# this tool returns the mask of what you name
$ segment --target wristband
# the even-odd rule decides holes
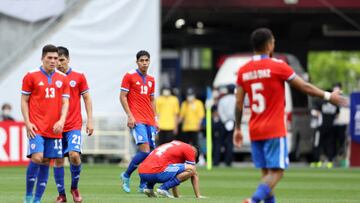
[[[331,93],[326,91],[324,93],[323,99],[327,101],[329,101],[331,97]]]

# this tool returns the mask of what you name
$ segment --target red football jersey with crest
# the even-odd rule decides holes
[[[264,55],[258,55],[253,57],[251,61],[250,61],[239,69],[237,81],[237,85],[241,86],[248,95],[250,103],[251,115],[249,127],[250,140],[262,140],[286,136],[285,111],[285,81],[289,81],[295,78],[296,75],[292,68],[283,61],[278,59],[270,58]]]
[[[130,110],[133,115],[135,119],[136,123],[141,123],[150,125],[154,126],[156,125],[155,120],[155,114],[152,107],[151,101],[151,97],[154,97],[155,82],[154,77],[148,74],[144,75],[137,69],[125,74],[122,81],[121,87],[121,91],[125,91],[128,92],[127,99]]]
[[[64,128],[64,132],[67,132],[73,130],[81,130],[82,125],[81,104],[81,96],[89,91],[89,89],[85,75],[82,73],[71,68],[66,72],[68,83],[69,81],[70,93],[69,110]]]
[[[28,72],[24,77],[22,83],[22,94],[29,95],[29,116],[30,120],[38,129],[35,133],[44,137],[53,138],[62,138],[62,134],[54,134],[53,129],[54,124],[59,120],[61,116],[62,102],[63,97],[70,98],[70,92],[68,82],[65,75],[59,71],[55,71],[49,75],[45,71],[41,66],[40,69]]]
[[[144,174],[151,174],[163,172],[170,164],[183,164],[181,163],[195,164],[196,155],[194,150],[192,146],[183,142],[175,140],[169,143],[164,144],[160,146],[153,150],[143,162],[139,165],[138,172]]]

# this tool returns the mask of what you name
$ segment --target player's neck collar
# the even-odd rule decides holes
[[[54,71],[50,73],[47,72],[43,67],[44,66],[40,66],[40,68],[41,72],[45,74],[45,75],[49,77],[50,76],[51,76],[56,72]]]
[[[137,73],[141,75],[140,76],[144,77],[148,74],[144,74],[138,69],[136,69]]]
[[[260,54],[262,55],[255,55],[251,58],[254,60],[258,60],[270,58],[269,55],[265,54]]]
[[[64,74],[69,75],[71,73],[72,69],[73,68],[69,67],[68,71]]]

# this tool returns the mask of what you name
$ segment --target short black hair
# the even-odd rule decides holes
[[[49,45],[45,45],[42,50],[42,57],[44,57],[47,53],[52,52],[58,52],[58,48],[55,46],[51,44],[47,44]]]
[[[68,60],[69,56],[69,51],[66,47],[60,46],[56,47],[58,48],[58,52],[59,56],[63,56],[62,55],[66,57]]]
[[[146,57],[150,58],[150,56],[149,52],[148,52],[144,50],[140,50],[138,53],[137,51],[136,58],[138,61],[140,57],[143,56],[148,56]]]
[[[195,162],[198,163],[199,161],[200,151],[200,147],[197,145],[191,145],[196,149],[196,153]]]
[[[266,45],[270,40],[274,38],[273,34],[271,30],[267,28],[259,28],[252,32],[251,37],[251,44],[253,48],[254,51],[259,52],[264,51]]]

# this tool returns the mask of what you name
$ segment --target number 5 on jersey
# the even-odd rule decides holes
[[[251,107],[254,112],[257,113],[261,113],[265,110],[266,106],[265,98],[264,97],[261,93],[261,92],[264,88],[263,89],[263,84],[260,82],[256,83],[251,84],[251,88],[252,94],[253,103]],[[256,101],[256,103],[253,102]]]

